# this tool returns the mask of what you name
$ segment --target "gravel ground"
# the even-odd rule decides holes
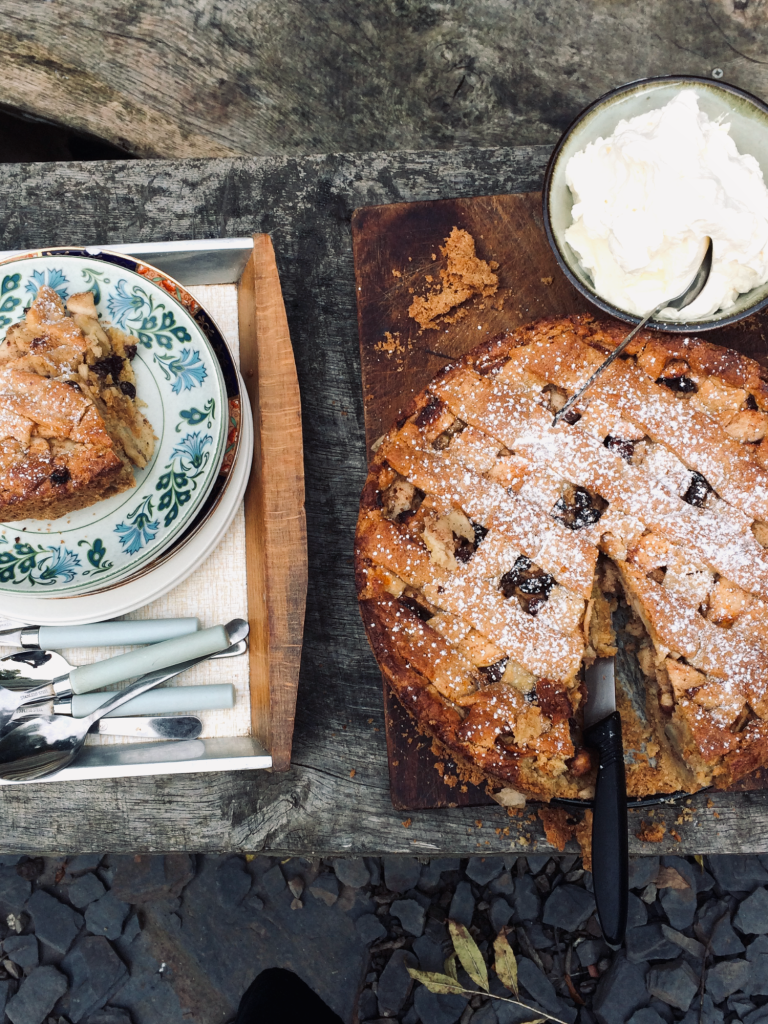
[[[631,865],[630,925],[624,949],[614,953],[603,943],[594,911],[591,876],[577,856],[526,856],[418,859],[406,857],[322,860],[252,856],[156,856],[0,857],[0,1010],[12,1024],[223,1024],[233,1016],[241,994],[260,970],[278,965],[298,972],[346,1022],[387,1020],[408,1024],[517,1024],[545,1014],[571,1024],[670,1024],[759,1024],[768,1021],[768,856],[633,858]],[[517,957],[521,1000],[536,1008],[537,1014],[481,995],[434,995],[408,975],[408,966],[441,973],[451,949],[447,920],[465,924],[490,962],[494,937],[503,929]],[[510,996],[491,970],[491,993]],[[458,977],[470,990],[476,988],[460,968]]]

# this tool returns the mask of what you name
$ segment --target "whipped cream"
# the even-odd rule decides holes
[[[759,164],[753,156],[739,153],[729,133],[731,125],[713,121],[699,108],[696,92],[685,89],[665,106],[620,122],[609,139],[599,138],[569,159],[565,179],[574,196],[573,221],[564,236],[592,277],[598,295],[624,311],[644,316],[666,298],[671,299],[685,291],[704,255],[706,235],[713,239],[713,263],[709,281],[696,301],[679,312],[668,309],[661,314],[667,320],[701,319],[733,305],[738,295],[768,281],[768,193]]]

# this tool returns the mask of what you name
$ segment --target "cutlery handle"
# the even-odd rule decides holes
[[[600,922],[606,942],[613,946],[621,945],[626,930],[628,899],[628,829],[625,772],[620,715],[618,710],[584,731],[584,740],[599,751],[599,764],[593,808],[592,851],[594,893]]]
[[[235,703],[234,687],[230,684],[204,684],[191,686],[165,687],[153,690],[134,698],[105,717],[126,717],[138,715],[152,715],[232,708]],[[85,717],[111,697],[112,693],[92,693],[94,694],[74,695],[71,699],[71,713],[73,717],[80,718]]]
[[[220,625],[161,643],[139,648],[125,654],[89,665],[76,668],[69,674],[69,683],[73,692],[80,695],[142,674],[149,673],[184,662],[206,657],[229,646],[229,639],[225,627]]]
[[[40,626],[38,632],[38,646],[43,649],[54,650],[76,647],[93,647],[142,645],[159,643],[196,632],[201,628],[198,618],[177,618],[171,619],[119,621],[95,623],[87,625],[64,627]]]

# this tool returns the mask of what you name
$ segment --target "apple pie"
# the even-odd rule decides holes
[[[155,440],[152,427],[142,413],[131,362],[136,354],[136,341],[116,328],[99,322],[92,291],[73,295],[64,303],[53,289],[41,287],[22,321],[10,327],[0,351],[0,521],[54,519],[135,486],[132,466],[144,467],[152,456]]]
[[[557,427],[552,418],[624,336],[625,327],[584,316],[538,322],[503,334],[443,370],[416,399],[408,415],[377,443],[361,501],[356,541],[356,578],[363,621],[375,655],[394,693],[419,725],[467,769],[483,774],[494,786],[539,799],[591,797],[596,766],[593,752],[583,744],[584,668],[597,656],[617,655],[617,703],[622,717],[629,795],[637,796],[727,786],[768,761],[768,376],[749,358],[696,338],[643,332]]]

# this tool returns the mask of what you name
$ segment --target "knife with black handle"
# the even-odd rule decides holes
[[[628,832],[626,786],[620,715],[616,708],[614,662],[613,657],[597,659],[585,672],[588,697],[584,713],[584,741],[598,751],[599,761],[593,809],[592,844],[592,865],[594,892],[598,915],[606,942],[615,948],[623,942],[627,920],[628,896]]]

